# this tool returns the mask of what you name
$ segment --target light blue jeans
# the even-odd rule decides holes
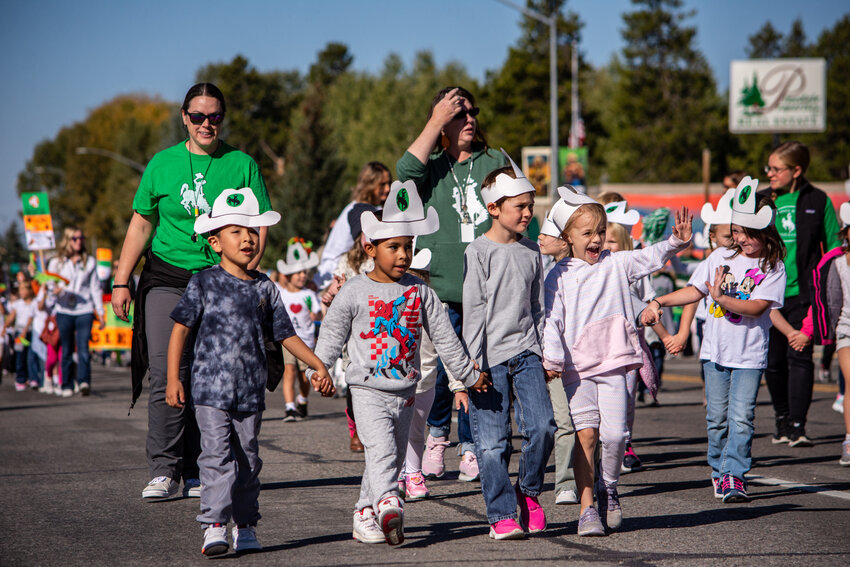
[[[754,415],[757,396],[763,369],[743,369],[726,367],[709,361],[703,361],[707,407],[708,462],[712,469],[712,478],[721,478],[725,473],[741,479],[751,468],[751,450],[754,431]]]
[[[489,368],[492,385],[487,392],[469,391],[469,417],[480,471],[481,487],[485,502],[487,517],[490,524],[507,519],[516,519],[517,498],[507,470],[512,450],[511,441],[510,401],[513,395],[517,428],[522,440],[518,479],[517,483],[522,493],[536,497],[542,490],[545,469],[554,444],[555,421],[540,357],[530,351],[525,351],[501,364]]]

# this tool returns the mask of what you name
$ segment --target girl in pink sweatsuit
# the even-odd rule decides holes
[[[627,402],[626,373],[643,365],[644,356],[635,331],[635,314],[630,297],[630,284],[660,269],[678,251],[686,247],[691,235],[691,219],[684,208],[677,212],[672,236],[667,240],[641,250],[612,253],[603,251],[607,226],[605,211],[602,206],[583,196],[562,193],[562,198],[574,207],[563,229],[562,237],[571,246],[571,253],[551,270],[545,281],[546,320],[543,337],[543,365],[549,379],[562,378],[579,444],[574,455],[575,472],[581,505],[578,535],[605,535],[603,520],[611,530],[620,526],[622,515],[617,488],[627,432],[626,422]],[[597,486],[598,512],[593,505],[593,455],[598,438],[602,445],[602,480]],[[641,323],[654,324],[661,310],[652,302],[654,309],[647,309],[641,315]]]

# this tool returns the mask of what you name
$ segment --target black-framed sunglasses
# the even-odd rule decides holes
[[[198,112],[185,112],[192,124],[197,125],[203,124],[205,120],[209,120],[211,125],[219,125],[223,120],[226,114],[222,113],[205,114]]]
[[[790,167],[777,167],[766,165],[764,167],[764,171],[766,174],[775,173],[779,173],[779,172],[791,169]]]
[[[480,107],[474,107],[468,110],[464,108],[457,113],[453,118],[453,120],[464,119],[464,120],[469,116],[476,117],[480,111]]]

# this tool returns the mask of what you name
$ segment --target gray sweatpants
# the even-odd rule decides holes
[[[197,458],[200,451],[200,436],[194,414],[188,403],[181,409],[169,407],[165,400],[165,393],[167,381],[167,348],[174,322],[169,315],[183,295],[183,289],[159,287],[152,289],[147,295],[145,320],[150,370],[149,374],[148,431],[146,449],[149,469],[152,477],[165,476],[176,480],[198,478]],[[180,372],[187,400],[192,398],[189,377],[191,353],[194,347],[195,333],[191,333],[186,345]]]
[[[406,396],[359,386],[350,387],[354,412],[357,417],[357,429],[358,435],[365,448],[365,468],[362,478],[360,496],[355,508],[358,511],[368,507],[377,508],[378,503],[384,496],[398,496],[398,476],[404,461],[415,399],[415,395],[412,391]]]
[[[547,383],[549,393],[552,404],[555,421],[557,426],[554,437],[555,467],[555,496],[566,490],[576,490],[576,486],[573,465],[573,453],[576,442],[575,430],[570,413],[570,405],[561,379],[555,379]]]
[[[195,413],[201,434],[201,454],[198,461],[202,486],[200,504],[201,513],[196,518],[204,528],[213,523],[227,524],[231,519],[238,525],[256,525],[260,518],[258,501],[260,490],[259,474],[262,467],[262,461],[259,457],[258,437],[262,419],[262,412],[240,412],[223,410],[207,406],[195,406]]]

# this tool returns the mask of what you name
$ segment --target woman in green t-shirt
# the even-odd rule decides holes
[[[116,315],[126,321],[131,299],[128,285],[134,269],[144,252],[146,258],[135,300],[132,354],[133,405],[141,392],[144,374],[149,370],[149,428],[147,442],[147,459],[152,479],[142,491],[142,498],[170,498],[177,493],[181,476],[184,482],[183,495],[189,497],[200,497],[200,485],[197,459],[200,452],[200,437],[192,410],[187,406],[181,409],[170,408],[165,401],[167,347],[173,323],[169,315],[181,297],[192,274],[217,263],[218,257],[203,237],[194,233],[195,217],[211,211],[211,205],[223,190],[250,187],[259,201],[261,213],[271,209],[266,189],[258,167],[252,158],[219,139],[226,108],[223,93],[212,83],[199,83],[188,89],[180,113],[188,132],[188,139],[156,154],[146,167],[133,203],[133,212],[115,274],[111,303]],[[189,393],[189,361],[185,354],[180,375]],[[265,247],[266,231],[264,227],[260,232],[260,251],[250,267],[256,268]],[[189,340],[185,352],[191,352],[195,340]]]

